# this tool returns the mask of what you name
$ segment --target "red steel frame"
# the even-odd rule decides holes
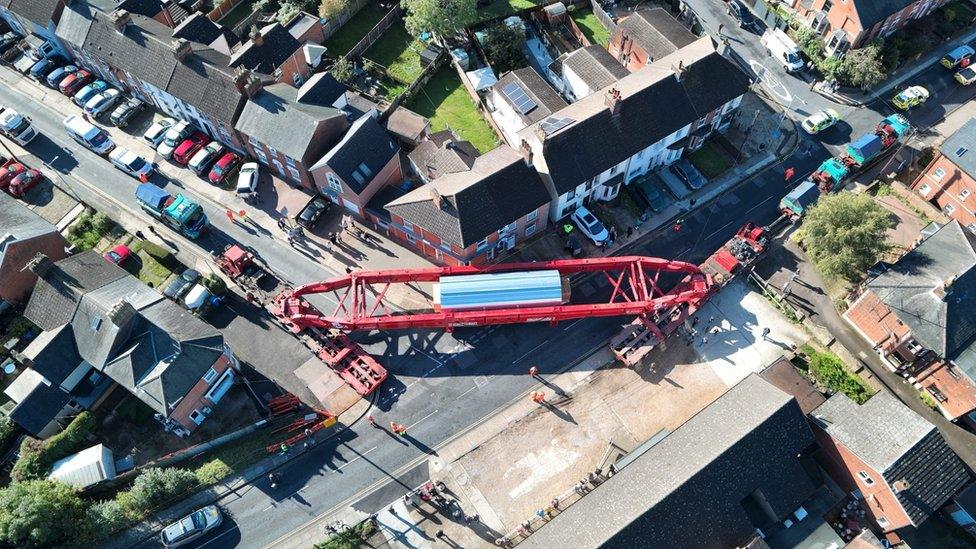
[[[696,303],[710,295],[713,285],[712,278],[693,264],[656,258],[631,256],[621,257],[556,260],[483,266],[460,266],[366,272],[359,272],[332,280],[307,284],[275,299],[276,313],[295,333],[309,327],[334,328],[349,330],[384,330],[410,328],[440,328],[450,331],[453,327],[532,322],[556,322],[581,318],[647,314],[682,303]],[[571,304],[535,307],[515,307],[479,310],[445,310],[421,313],[396,313],[383,301],[392,283],[435,282],[444,276],[537,270],[557,270],[563,275],[590,272],[603,273],[614,289],[607,303]],[[304,300],[304,295],[337,291],[340,297],[338,305],[331,315],[323,315]],[[662,273],[686,274],[681,283],[667,293],[657,285]]]

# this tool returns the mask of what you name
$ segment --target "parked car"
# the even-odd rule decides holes
[[[0,188],[6,190],[15,176],[27,170],[27,167],[20,163],[16,162],[0,168]]]
[[[10,181],[7,191],[13,196],[17,198],[21,198],[32,188],[43,179],[42,173],[35,169],[29,168],[16,174]]]
[[[969,66],[973,59],[972,59],[976,52],[973,48],[967,45],[963,45],[955,48],[940,59],[940,64],[949,69],[960,67],[964,68]]]
[[[200,309],[205,305],[211,294],[207,288],[202,283],[197,283],[187,292],[184,298],[184,305],[188,310],[193,311]]]
[[[196,131],[181,142],[174,151],[172,155],[172,160],[177,163],[185,166],[196,152],[203,148],[207,144],[209,143],[210,139],[206,134],[200,131]]]
[[[0,55],[4,54],[12,48],[21,40],[21,36],[14,32],[8,32],[0,37]]]
[[[109,118],[110,122],[120,128],[126,127],[133,117],[135,117],[146,106],[143,102],[136,98],[132,97],[127,97],[119,103],[111,113]]]
[[[75,65],[66,65],[55,69],[49,73],[45,79],[45,82],[49,87],[57,89],[59,84],[68,76],[78,71],[80,69]]]
[[[598,246],[603,246],[609,239],[609,232],[603,224],[586,208],[581,206],[572,213],[571,217],[583,234]]]
[[[971,66],[963,69],[957,72],[954,76],[955,80],[962,84],[967,86],[972,84],[976,79],[976,70]]]
[[[256,192],[259,176],[259,165],[253,162],[249,162],[241,166],[238,176],[235,192],[239,196],[252,194]]]
[[[88,100],[85,105],[84,110],[89,113],[92,117],[97,118],[101,116],[115,105],[121,99],[121,92],[115,88],[110,88],[94,96]]]
[[[921,86],[910,86],[895,96],[892,100],[892,104],[898,109],[903,110],[907,110],[923,103],[929,98],[929,93],[927,89]]]
[[[98,95],[109,88],[108,83],[102,80],[98,80],[88,84],[79,90],[73,97],[73,102],[80,107],[85,107],[89,100]]]
[[[155,150],[163,140],[168,129],[176,123],[176,120],[171,118],[163,118],[154,122],[153,122],[143,135],[144,138]]]
[[[53,71],[67,63],[67,62],[63,57],[57,56],[53,56],[51,57],[43,58],[36,62],[31,68],[29,72],[30,76],[42,82],[45,81],[46,77]]]
[[[61,93],[69,97],[75,95],[78,91],[89,83],[93,79],[93,75],[88,71],[83,69],[79,69],[61,81],[58,88]]]
[[[121,267],[127,263],[132,254],[131,249],[124,245],[117,245],[103,255],[104,258],[110,262]]]
[[[157,152],[164,158],[168,159],[172,157],[174,151],[193,131],[193,126],[188,122],[181,120],[167,129],[161,142],[157,147]]]
[[[110,162],[118,169],[133,177],[141,180],[143,175],[146,179],[151,176],[154,170],[154,166],[149,162],[136,153],[123,147],[116,147],[109,155]]]
[[[699,190],[708,182],[694,166],[689,160],[682,158],[670,166],[669,170],[692,190]]]
[[[208,179],[212,185],[222,185],[226,179],[240,164],[242,160],[240,156],[231,152],[227,152],[216,162],[208,175]]]
[[[198,539],[208,532],[218,527],[222,521],[221,511],[213,504],[196,511],[163,529],[160,535],[162,544],[166,547],[175,547],[186,544]]]
[[[323,214],[327,212],[331,206],[331,202],[326,198],[318,194],[308,202],[298,214],[295,218],[296,222],[303,227],[311,229]]]
[[[732,18],[736,20],[741,28],[754,31],[757,30],[757,24],[756,19],[750,10],[742,3],[737,0],[730,0],[727,5],[727,12]]]
[[[163,294],[170,299],[177,300],[183,296],[200,278],[200,273],[192,269],[186,269],[177,277],[163,290]]]
[[[804,130],[811,134],[816,134],[836,124],[840,119],[840,115],[835,109],[822,109],[803,120],[801,124]]]
[[[27,145],[37,134],[37,129],[33,126],[31,118],[21,114],[13,109],[8,108],[0,111],[0,133],[8,137],[21,146]]]
[[[187,164],[188,168],[196,174],[200,176],[208,172],[210,167],[221,155],[224,151],[224,147],[219,142],[214,141],[209,143],[198,151],[192,156]]]

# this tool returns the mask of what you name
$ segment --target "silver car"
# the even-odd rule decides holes
[[[169,118],[162,118],[151,125],[144,134],[144,139],[155,149],[163,140],[168,129],[176,123],[176,120]]]
[[[218,527],[222,521],[222,515],[219,509],[213,504],[196,511],[174,523],[164,528],[160,535],[162,544],[166,547],[175,547],[184,545],[198,539],[208,532]]]

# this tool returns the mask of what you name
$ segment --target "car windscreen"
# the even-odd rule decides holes
[[[125,165],[131,170],[136,171],[143,169],[142,168],[146,165],[146,161],[142,158],[137,156],[130,161]]]
[[[100,131],[91,136],[90,142],[93,146],[98,147],[107,142],[108,141],[108,137],[106,133]]]

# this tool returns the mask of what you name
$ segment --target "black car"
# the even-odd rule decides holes
[[[109,118],[110,122],[120,128],[124,128],[145,106],[143,102],[133,97],[128,97],[117,106],[111,113]]]
[[[50,73],[59,68],[65,65],[67,61],[63,58],[59,56],[51,56],[53,57],[44,58],[36,62],[31,68],[29,72],[30,76],[38,80],[43,82]]]
[[[693,190],[700,190],[707,182],[700,172],[694,166],[691,162],[683,158],[669,167],[670,171],[689,187]]]
[[[200,277],[200,273],[192,269],[186,269],[180,276],[175,279],[164,289],[163,294],[170,299],[177,300],[187,293]]]
[[[727,5],[727,11],[730,16],[737,21],[740,27],[749,30],[756,30],[756,19],[750,10],[743,4],[737,0],[730,0]]]
[[[21,36],[14,32],[9,32],[0,36],[0,54],[6,53],[12,48],[21,40]]]
[[[331,203],[327,198],[320,195],[312,198],[299,213],[295,218],[297,223],[303,227],[311,229],[322,215],[329,210]]]

